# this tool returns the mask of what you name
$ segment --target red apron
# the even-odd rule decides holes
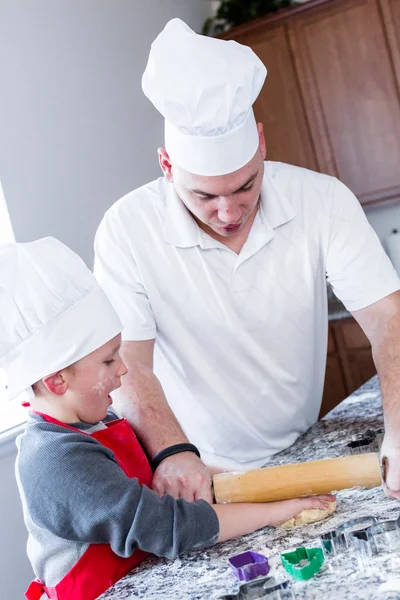
[[[150,554],[137,549],[130,558],[123,558],[114,553],[109,544],[92,544],[73,567],[55,587],[50,588],[45,586],[38,580],[34,580],[30,585],[25,594],[27,600],[40,600],[43,593],[53,600],[94,600],[146,558]],[[116,460],[122,469],[129,478],[137,478],[139,483],[151,487],[152,477],[152,470],[145,454],[132,429],[125,419],[119,419],[106,424],[106,429],[100,430],[90,435],[112,451]],[[34,411],[47,421],[76,431],[80,431],[41,413]]]

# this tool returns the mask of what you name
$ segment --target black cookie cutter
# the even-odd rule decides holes
[[[276,581],[274,577],[262,577],[241,585],[237,594],[229,594],[219,597],[219,600],[268,600],[269,597],[272,600],[295,600],[295,595],[290,581],[288,580],[278,583]]]
[[[384,429],[382,428],[376,430],[368,429],[362,434],[353,437],[351,441],[347,445],[348,451],[352,454],[360,454],[364,453],[373,452],[379,453],[382,443],[384,435]]]

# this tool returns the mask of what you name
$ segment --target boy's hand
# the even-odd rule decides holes
[[[278,502],[274,502],[265,504],[266,509],[271,511],[271,519],[269,524],[276,527],[290,519],[300,514],[303,510],[314,509],[324,509],[329,508],[328,503],[334,502],[336,500],[335,496],[329,494],[327,495],[316,496],[296,499],[286,500]]]
[[[169,457],[163,460],[154,473],[152,487],[155,492],[160,496],[167,494],[172,495],[175,499],[183,498],[190,502],[202,499],[211,504],[213,500],[212,489],[212,480],[211,475],[204,463],[192,452],[183,452]]]

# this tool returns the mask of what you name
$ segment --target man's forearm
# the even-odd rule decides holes
[[[112,394],[119,414],[128,420],[149,456],[153,457],[159,451],[171,445],[188,441],[169,406],[159,381],[150,367],[139,363],[129,364],[129,372],[123,379],[122,387]]]
[[[377,369],[380,381],[386,433],[390,438],[397,438],[400,446],[400,315],[394,315],[379,332],[378,330],[372,340],[372,348],[374,361]]]
[[[369,306],[353,313],[354,316],[368,337],[371,343],[374,362],[377,369],[380,381],[382,396],[382,400],[387,438],[398,439],[400,444],[400,291],[397,291]]]
[[[153,362],[155,339],[137,342],[132,341],[122,342],[121,355],[128,369],[128,373],[122,379],[122,387],[113,394],[118,412],[129,421],[147,453],[151,459],[160,451],[169,446],[188,441],[168,404],[159,381],[153,372]],[[152,487],[160,496],[169,494],[176,498],[183,498],[191,502],[200,498],[212,504],[211,476],[208,470],[195,453],[189,451],[173,455],[163,460],[154,472]]]
[[[381,450],[381,457],[385,459],[386,468],[384,485],[386,494],[390,497],[400,499],[400,291],[397,291],[368,307],[359,311],[355,311],[353,315],[361,326],[371,342],[374,361],[378,372],[381,387],[385,426],[385,435]]]

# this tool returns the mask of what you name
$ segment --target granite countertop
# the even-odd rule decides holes
[[[346,520],[369,515],[377,516],[382,520],[397,517],[400,512],[400,502],[387,499],[380,487],[367,490],[354,489],[342,491],[337,494],[337,512],[325,521],[287,531],[271,528],[267,528],[232,541],[217,545],[209,550],[191,552],[173,561],[150,557],[139,567],[101,596],[102,600],[131,600],[135,599],[170,600],[215,600],[223,594],[236,593],[239,585],[227,564],[228,557],[247,550],[252,550],[266,555],[277,565],[275,575],[278,580],[288,579],[277,557],[281,552],[291,550],[303,544],[308,546],[317,545],[319,535],[335,528]],[[354,435],[364,432],[367,428],[380,429],[383,422],[378,378],[374,377],[299,438],[293,446],[273,457],[269,464],[273,465],[341,456],[346,453],[346,445]],[[296,599],[353,600],[400,599],[400,554],[386,554],[374,558],[367,570],[361,571],[346,559],[339,570],[331,571],[326,561],[320,573],[308,582],[294,582]],[[398,590],[397,592],[383,592],[382,584]]]

